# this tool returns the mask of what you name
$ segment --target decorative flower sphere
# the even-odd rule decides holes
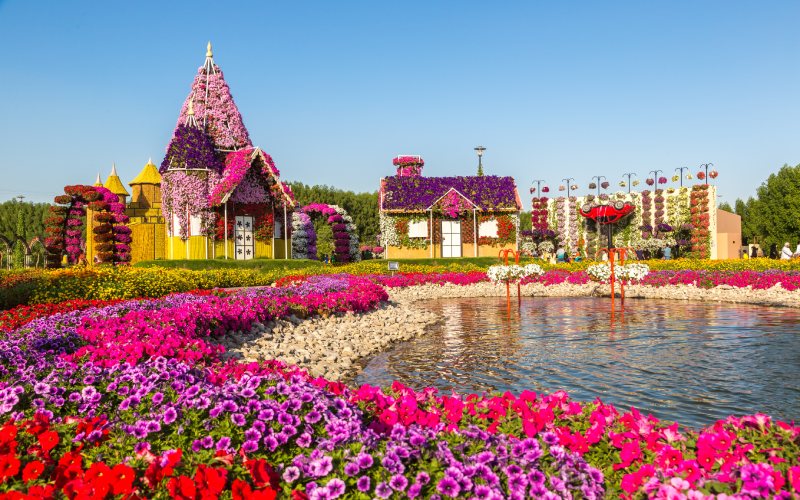
[[[545,193],[549,192],[549,187],[545,186],[542,188],[542,192]]]
[[[574,190],[578,189],[578,186],[576,185],[571,185],[570,188],[570,190]]]
[[[676,182],[679,181],[680,177],[679,175],[673,175],[671,178],[672,182]]]
[[[706,177],[704,172],[702,171],[701,171],[697,173],[697,178],[701,180],[704,180],[705,178]]]
[[[604,181],[600,184],[603,189],[607,189],[609,186],[609,182],[605,181]]]
[[[635,180],[632,182],[632,186],[634,186],[634,187],[639,185],[640,183],[640,181],[639,180]]]
[[[421,156],[403,155],[398,155],[393,160],[393,165],[398,166],[415,165],[424,166],[424,161]]]
[[[589,183],[588,188],[593,190],[597,188],[597,185],[593,182],[591,183]]]
[[[530,189],[530,193],[532,194],[536,192],[536,188],[532,187]]]
[[[711,170],[709,173],[709,178],[710,176],[713,180],[714,179],[718,176],[718,172],[715,170]]]
[[[620,181],[619,183],[619,187],[623,188],[627,187],[627,185],[625,181]]]
[[[654,185],[655,183],[654,179],[650,178],[646,179],[646,184],[650,186]]]
[[[693,177],[691,173],[687,173],[686,178],[688,180],[692,180],[693,178]]]
[[[667,183],[667,178],[665,177],[660,177],[658,180],[659,184],[663,184]]]
[[[558,190],[560,191],[564,191],[566,189],[564,185],[559,185],[559,186]]]

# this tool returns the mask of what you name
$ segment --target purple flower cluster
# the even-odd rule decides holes
[[[428,208],[453,187],[484,211],[499,210],[520,210],[519,198],[513,177],[486,176],[454,177],[423,177],[394,176],[384,178],[382,184],[383,196],[383,210],[392,210],[419,211]]]

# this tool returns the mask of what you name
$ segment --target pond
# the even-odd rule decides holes
[[[548,393],[564,389],[576,400],[591,401],[598,397],[624,411],[633,406],[656,417],[698,428],[728,416],[763,412],[785,421],[800,419],[800,310],[728,304],[656,300],[627,300],[622,316],[618,310],[613,325],[610,321],[609,298],[523,298],[520,309],[507,314],[505,298],[443,299],[420,305],[442,315],[444,321],[422,337],[396,345],[389,350],[362,361],[362,370],[352,381],[357,384],[387,385],[396,380],[417,389],[430,386],[462,393],[507,390],[518,393],[526,389]]]

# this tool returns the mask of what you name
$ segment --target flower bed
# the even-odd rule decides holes
[[[416,391],[397,383],[386,389],[366,386],[353,390],[339,383],[310,377],[306,372],[274,362],[244,364],[219,361],[220,348],[210,339],[280,316],[371,310],[387,295],[374,281],[393,287],[432,282],[466,284],[488,280],[484,272],[469,273],[405,274],[364,278],[342,275],[287,280],[287,286],[241,292],[223,297],[180,294],[154,300],[137,300],[106,304],[75,304],[83,309],[39,317],[4,335],[0,341],[0,422],[0,491],[21,491],[34,497],[135,495],[186,498],[274,498],[278,492],[297,498],[462,498],[599,498],[623,495],[702,498],[711,493],[737,493],[742,498],[788,495],[800,488],[800,428],[759,415],[729,418],[701,431],[687,431],[634,410],[622,413],[609,404],[572,402],[565,394],[441,395],[434,389]],[[539,280],[589,279],[585,272],[547,271]]]

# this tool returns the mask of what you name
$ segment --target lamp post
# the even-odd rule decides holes
[[[678,173],[679,171],[680,181],[680,187],[683,187],[683,179],[684,175],[683,173],[684,171],[690,169],[687,167],[679,167],[675,169]]]
[[[606,177],[604,176],[593,176],[591,179],[596,180],[597,194],[599,200],[601,184],[601,179],[606,179]]]
[[[700,167],[705,169],[705,184],[708,185],[708,179],[709,179],[708,175],[708,171],[709,167],[713,167],[713,163],[707,163],[705,164],[701,164]]]
[[[658,175],[665,173],[661,170],[654,170],[649,172],[649,173],[653,174],[654,186],[654,190],[658,190]]]
[[[630,194],[631,190],[631,178],[632,176],[636,176],[636,173],[626,173],[622,175],[625,176],[627,176],[628,182],[627,181],[628,190],[628,194]]]
[[[482,162],[482,158],[483,154],[486,149],[486,148],[482,146],[478,146],[473,149],[476,151],[479,160],[477,176],[483,176]]]
[[[540,188],[541,183],[545,182],[545,180],[533,180],[531,184],[536,183],[537,187],[535,192],[541,193]],[[531,188],[532,190],[534,189],[532,188]]]
[[[570,185],[570,181],[575,181],[575,179],[570,177],[571,178],[566,178],[561,180],[566,183],[567,197],[569,198],[571,190]]]

